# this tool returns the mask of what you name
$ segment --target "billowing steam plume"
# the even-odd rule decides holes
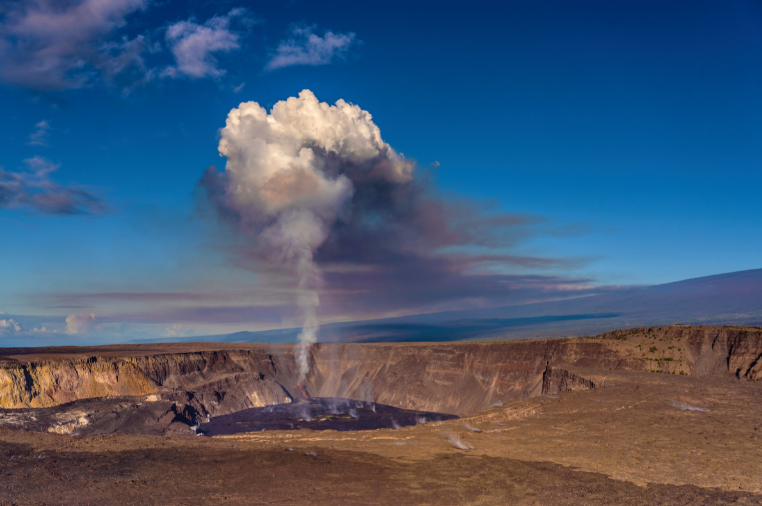
[[[306,89],[296,97],[277,103],[269,113],[255,102],[244,103],[231,111],[221,132],[219,152],[228,159],[224,172],[209,167],[199,186],[219,216],[254,240],[254,247],[237,250],[236,265],[264,274],[281,286],[285,278],[297,292],[296,301],[302,309],[304,321],[297,357],[303,376],[308,372],[308,345],[316,341],[318,325],[317,308],[320,303],[324,315],[373,318],[385,315],[509,305],[568,297],[589,280],[555,275],[541,275],[525,271],[576,267],[573,260],[519,256],[509,253],[512,247],[541,232],[542,220],[536,216],[497,212],[486,204],[438,192],[426,170],[414,174],[415,164],[396,152],[384,142],[369,113],[340,99],[335,105],[320,102]]]
[[[234,215],[238,226],[256,238],[257,251],[266,261],[288,269],[296,276],[298,287],[296,301],[303,312],[304,320],[297,357],[302,377],[308,373],[307,349],[317,338],[318,322],[317,309],[323,277],[315,259],[316,252],[327,239],[333,226],[352,213],[348,206],[358,185],[404,185],[413,179],[414,164],[406,160],[382,140],[379,128],[373,123],[371,115],[359,107],[340,100],[334,105],[319,102],[312,92],[304,90],[298,96],[276,103],[269,113],[256,102],[243,103],[230,112],[221,134],[219,153],[227,159],[224,175],[211,168],[202,181],[210,198],[227,214]]]

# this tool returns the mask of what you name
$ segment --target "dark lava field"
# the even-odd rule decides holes
[[[208,422],[200,424],[194,431],[205,436],[215,436],[269,430],[297,430],[301,429],[346,431],[392,429],[459,418],[453,415],[402,409],[372,402],[337,398],[318,398],[310,397],[306,399],[299,399],[292,403],[245,409],[234,413],[217,417]]]

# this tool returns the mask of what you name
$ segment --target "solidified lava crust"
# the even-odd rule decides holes
[[[456,415],[402,409],[377,403],[340,398],[319,398],[311,397],[298,402],[248,409],[214,418],[209,422],[200,424],[195,433],[207,436],[215,436],[269,430],[296,430],[300,429],[350,431],[384,429],[393,429],[439,421],[458,419]]]

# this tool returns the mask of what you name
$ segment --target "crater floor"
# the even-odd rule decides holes
[[[595,389],[564,392],[513,402],[469,417],[402,428],[350,432],[301,430],[258,432],[206,438],[111,435],[83,437],[0,428],[0,504],[379,504],[483,505],[500,504],[708,504],[762,504],[762,386],[755,382],[644,373],[582,371],[603,385]]]
[[[296,402],[243,410],[238,412],[213,418],[210,422],[200,424],[196,429],[196,433],[208,436],[216,436],[270,430],[296,430],[300,429],[346,431],[393,429],[438,421],[457,419],[457,416],[430,412],[407,410],[366,401],[358,401],[341,398],[311,398]]]

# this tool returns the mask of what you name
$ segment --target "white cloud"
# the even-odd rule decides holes
[[[36,130],[30,135],[29,145],[47,146],[47,141],[49,133],[50,127],[49,123],[45,119],[35,125]]]
[[[158,42],[149,40],[151,34],[159,31],[146,31],[129,39],[121,33],[132,17],[149,6],[154,0],[29,0],[8,3],[0,8],[0,80],[27,88],[44,91],[82,88],[98,84],[120,85],[127,91],[158,76],[173,78],[218,78],[226,73],[216,58],[241,48],[241,39],[252,25],[260,22],[244,8],[236,8],[221,16],[215,16],[203,23],[190,19],[171,24],[164,32],[164,40],[176,63],[169,66],[147,66],[144,56],[166,50]],[[270,70],[296,65],[324,65],[345,56],[348,49],[357,42],[354,33],[343,34],[327,31],[321,36],[314,33],[314,26],[294,26],[288,38],[280,43],[266,66]],[[30,138],[30,144],[45,145],[46,131],[40,130]]]
[[[332,221],[353,191],[351,180],[343,174],[335,175],[323,170],[328,163],[321,158],[321,152],[328,153],[347,163],[366,168],[365,176],[402,184],[412,179],[414,165],[396,152],[381,137],[380,130],[368,112],[341,99],[334,105],[320,102],[310,90],[303,90],[299,95],[276,103],[269,114],[260,104],[253,102],[242,103],[229,113],[218,148],[221,155],[227,157],[226,174],[230,180],[232,201],[242,214],[280,216],[284,219],[295,219],[289,211],[307,209],[322,220]]]
[[[343,58],[351,45],[356,41],[354,33],[342,34],[328,31],[321,37],[313,33],[314,26],[297,26],[292,28],[290,38],[280,43],[275,53],[265,67],[266,71],[285,67],[299,65],[325,65],[330,63],[336,58]]]
[[[101,198],[81,187],[59,185],[51,181],[50,174],[58,169],[59,165],[54,164],[40,157],[34,157],[24,161],[30,169],[26,172],[11,172],[0,169],[0,209],[30,208],[44,214],[91,214],[105,212],[107,207]]]
[[[85,333],[92,325],[95,320],[95,313],[79,315],[71,315],[66,318],[66,334],[74,334]]]
[[[246,24],[249,20],[244,9],[237,8],[232,10],[226,16],[215,16],[202,25],[196,23],[190,20],[176,23],[170,26],[166,32],[166,38],[176,61],[176,65],[166,68],[162,73],[162,77],[189,77],[193,78],[216,77],[222,76],[227,71],[218,68],[214,53],[226,53],[240,48],[240,35],[230,29],[231,20],[239,18]]]
[[[19,323],[12,319],[2,319],[0,322],[0,333],[8,333],[19,332],[22,330],[22,326]]]
[[[143,38],[139,37],[131,41],[124,39],[120,44],[109,43],[105,41],[113,31],[125,25],[128,16],[146,7],[150,0],[77,0],[66,2],[55,0],[30,0],[11,4],[6,9],[0,25],[0,77],[4,81],[34,89],[47,90],[78,88],[89,85],[102,77],[110,78],[135,63],[142,71],[142,60],[139,53],[143,50]]]
[[[193,334],[193,329],[187,327],[183,325],[177,324],[173,324],[172,326],[165,328],[162,334],[165,337],[182,337]]]

